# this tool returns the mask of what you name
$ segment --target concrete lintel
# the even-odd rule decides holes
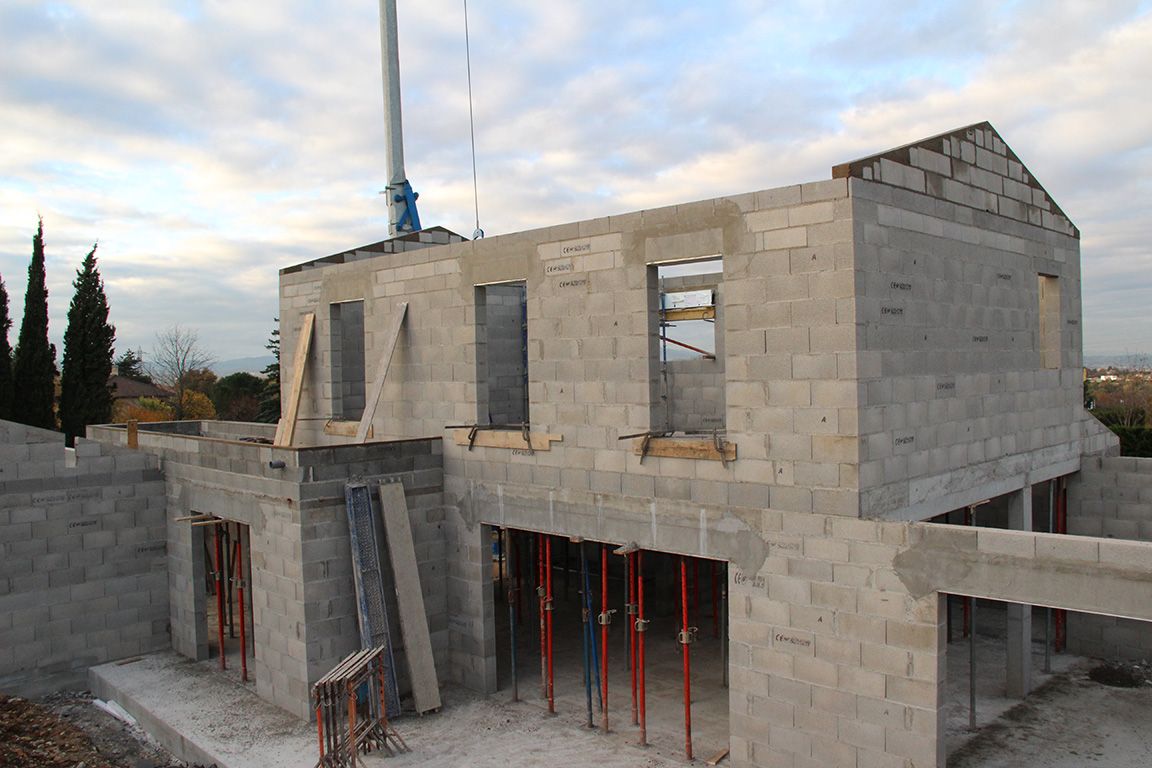
[[[1090,553],[1116,541],[1109,539],[945,525],[915,524],[909,528],[909,548],[898,554],[893,563],[899,577],[915,598],[938,592],[1146,621],[1152,621],[1152,571],[1141,565],[1152,557],[1152,542],[1125,542],[1126,548],[1136,551],[1140,557],[1104,562]],[[1033,538],[1032,556],[1005,554],[1009,547],[1000,547],[991,542],[1002,537]],[[1045,554],[1049,549],[1061,554]]]

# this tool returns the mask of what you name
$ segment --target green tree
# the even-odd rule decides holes
[[[128,349],[114,361],[118,374],[125,378],[144,383],[152,383],[151,377],[146,373],[144,359],[141,351]]]
[[[219,419],[232,421],[252,421],[256,419],[265,383],[263,379],[247,372],[237,372],[219,379],[213,388],[212,399]]]
[[[73,284],[75,291],[70,305],[64,339],[60,401],[60,422],[68,444],[72,446],[77,436],[84,436],[86,425],[106,423],[111,419],[113,398],[107,382],[111,372],[116,329],[108,323],[109,310],[102,280],[98,269],[95,245],[85,258]]]
[[[8,338],[8,332],[12,324],[9,313],[9,305],[7,291],[1,276],[0,279],[0,420],[8,420],[12,419],[13,391],[12,352]]]
[[[37,232],[33,239],[33,255],[29,266],[23,316],[13,363],[14,396],[13,407],[13,420],[32,426],[50,429],[57,428],[54,410],[55,392],[55,352],[48,339],[48,292],[46,287],[43,224],[40,218]]]
[[[273,352],[275,360],[263,369],[265,379],[262,395],[255,421],[266,423],[277,423],[281,416],[280,375],[280,346],[279,329],[274,327],[272,331],[266,348]],[[274,318],[274,322],[278,322],[278,318]]]

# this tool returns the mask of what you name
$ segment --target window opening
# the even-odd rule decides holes
[[[653,431],[697,433],[718,431],[724,428],[724,383],[723,334],[717,330],[723,267],[720,256],[700,260],[650,266],[651,292],[654,297],[654,346],[651,363],[656,367],[653,378],[652,423]]]
[[[526,283],[517,281],[476,287],[477,369],[477,418],[479,423],[496,425],[521,426],[529,422],[528,391],[528,331],[526,293]]]
[[[1061,301],[1059,277],[1041,274],[1038,277],[1039,299],[1039,346],[1042,368],[1057,369],[1061,367],[1061,340],[1060,309]]]
[[[362,416],[365,406],[365,346],[364,301],[359,300],[332,304],[330,311],[330,334],[332,389],[332,418],[339,420],[358,421]]]

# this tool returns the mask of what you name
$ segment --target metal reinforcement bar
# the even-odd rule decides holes
[[[387,647],[382,645],[374,648],[353,652],[319,680],[312,688],[312,698],[316,716],[319,757],[315,768],[340,768],[357,765],[358,754],[379,750],[388,756],[410,751],[405,742],[389,723],[385,699],[388,682]]]

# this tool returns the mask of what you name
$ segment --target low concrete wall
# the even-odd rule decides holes
[[[1071,479],[1068,490],[1068,529],[1071,534],[1143,541],[1152,541],[1152,459],[1132,457],[1085,457],[1080,472]],[[1106,658],[1139,659],[1152,658],[1152,623],[1071,613],[1068,618],[1068,649],[1075,653]]]
[[[155,456],[80,439],[74,449],[65,448],[63,434],[0,421],[0,689],[31,695],[84,681],[88,666],[169,647],[164,485]]]
[[[167,532],[173,650],[194,659],[207,659],[218,641],[208,635],[204,552],[205,529],[175,518],[195,513],[209,514],[250,526],[251,593],[254,655],[250,667],[259,696],[304,719],[311,717],[309,686],[360,644],[344,492],[349,479],[401,481],[404,485],[434,655],[441,678],[448,678],[448,606],[440,439],[431,439],[301,448],[286,448],[207,435],[242,435],[257,437],[264,426],[212,422],[186,422],[177,429],[139,430],[139,446],[163,458],[169,510]],[[400,627],[393,600],[389,598],[391,626],[401,692],[408,683]],[[92,431],[99,439],[119,443],[127,438],[123,427],[99,427]],[[389,574],[385,547],[381,558]]]

